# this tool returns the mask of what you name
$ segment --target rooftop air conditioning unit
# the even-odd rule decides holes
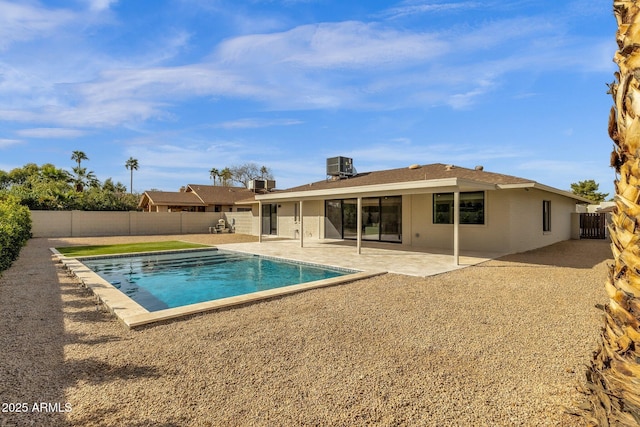
[[[346,177],[354,175],[353,160],[347,157],[338,156],[338,157],[327,158],[326,169],[326,174],[329,176]]]
[[[258,179],[254,179],[250,181],[249,182],[249,189],[255,191],[263,190],[267,188],[267,181],[265,180]]]
[[[274,180],[266,180],[266,188],[269,192],[270,191],[276,188],[276,181]]]

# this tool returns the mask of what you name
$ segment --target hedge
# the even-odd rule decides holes
[[[0,199],[0,273],[8,268],[11,264],[18,256],[21,249],[31,237],[31,229],[32,223],[29,209],[25,206],[21,205],[16,197],[4,195]]]

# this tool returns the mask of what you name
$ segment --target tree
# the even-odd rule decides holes
[[[260,167],[254,163],[247,163],[231,167],[231,171],[233,176],[233,180],[241,184],[248,189],[250,180],[259,179],[267,179],[272,180],[273,178],[272,172],[265,166]]]
[[[126,161],[125,166],[129,171],[130,169],[130,192],[132,195],[133,191],[133,170],[138,170],[139,167],[138,160],[133,158],[134,157],[131,157]]]
[[[640,61],[640,0],[614,0],[614,12],[618,26],[617,35],[618,50],[613,58],[620,70],[615,73],[615,80],[609,87],[614,103],[609,116],[609,134],[614,143],[611,161],[618,178],[615,183],[616,197],[616,208],[612,214],[611,237],[614,262],[610,267],[605,287],[610,300],[603,307],[605,324],[601,334],[600,344],[587,371],[587,391],[590,403],[589,423],[603,426],[637,426],[640,422],[640,204],[640,118],[637,114],[640,109]]]
[[[112,179],[108,178],[102,185],[93,172],[87,172],[86,168],[74,168],[75,176],[64,170],[58,168],[51,164],[45,164],[40,167],[33,163],[29,163],[21,168],[16,168],[8,173],[0,170],[0,177],[2,181],[0,188],[0,200],[4,197],[15,197],[20,204],[34,210],[67,210],[71,209],[86,210],[133,210],[137,209],[138,197],[134,194],[126,194],[126,187],[120,182],[114,184]]]
[[[73,180],[75,186],[76,192],[82,192],[86,186],[92,187],[96,187],[100,185],[100,183],[93,171],[89,171],[85,168],[78,167],[74,167],[73,170],[76,176]]]
[[[233,174],[230,168],[226,167],[220,172],[220,176],[222,183],[223,186],[228,186],[233,177]]]
[[[581,196],[591,200],[597,203],[604,201],[608,195],[608,193],[600,193],[596,191],[599,189],[599,184],[594,181],[596,180],[584,180],[577,183],[572,183],[571,187],[573,194]]]
[[[216,183],[216,179],[220,176],[220,172],[219,171],[217,168],[213,168],[208,172],[210,173],[210,177],[213,181],[213,184],[215,187]]]
[[[77,163],[77,167],[80,168],[81,166],[81,161],[84,160],[89,160],[85,153],[81,151],[77,150],[72,152],[72,154],[71,159],[76,161]]]
[[[260,169],[260,178],[263,179],[268,179],[268,178],[271,174],[270,170],[265,166],[263,165]]]

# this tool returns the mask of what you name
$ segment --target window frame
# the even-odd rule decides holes
[[[543,233],[551,233],[552,229],[552,225],[551,218],[552,220],[551,209],[551,200],[543,200],[542,207],[542,229]]]
[[[432,225],[450,225],[454,224],[453,212],[454,192],[446,192],[442,193],[432,193]],[[482,204],[481,208],[482,216],[481,222],[465,222],[461,210],[460,220],[459,224],[467,226],[486,226],[487,222],[486,213],[486,206],[487,202],[486,191],[471,191],[467,192],[460,192],[460,205],[465,202],[463,199],[463,195],[482,194]],[[437,217],[438,213],[443,213],[443,211],[438,212],[437,206],[437,198],[440,196],[450,196],[451,198],[443,201],[448,202],[449,209],[446,213],[449,222],[438,221]],[[444,203],[440,203],[441,206],[446,204]]]

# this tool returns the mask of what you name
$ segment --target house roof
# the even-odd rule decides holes
[[[513,176],[485,171],[480,169],[472,169],[439,163],[434,164],[422,165],[363,173],[340,179],[328,179],[262,195],[256,195],[256,199],[271,200],[294,198],[320,198],[329,196],[352,195],[408,193],[450,191],[455,188],[461,191],[491,190],[513,188],[535,188],[569,197],[581,202],[588,201],[569,192],[542,185],[532,180]]]
[[[282,192],[291,192],[308,190],[312,186],[314,190],[323,189],[345,188],[369,185],[375,185],[452,178],[461,178],[474,181],[492,184],[520,184],[533,182],[531,180],[495,173],[437,163],[428,165],[421,165],[416,168],[400,168],[363,173],[343,179],[318,181],[313,183],[287,189]]]

